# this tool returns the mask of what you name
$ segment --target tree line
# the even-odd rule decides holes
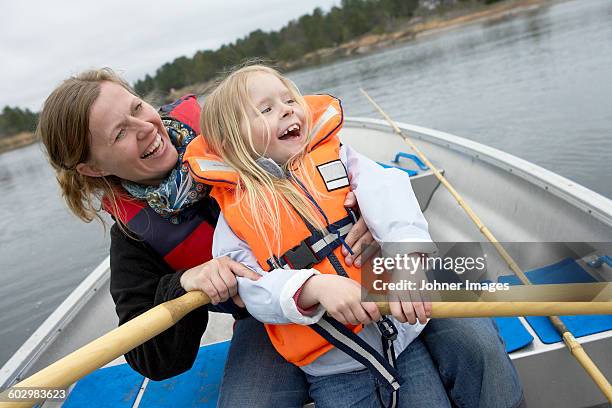
[[[319,49],[336,46],[369,32],[379,33],[392,31],[398,22],[412,17],[419,4],[419,0],[341,0],[341,7],[333,7],[329,12],[323,12],[321,8],[317,8],[310,14],[306,14],[292,21],[277,31],[265,32],[261,30],[255,30],[246,36],[216,50],[205,50],[196,52],[192,58],[182,56],[159,67],[153,76],[147,74],[144,79],[136,81],[133,88],[142,96],[154,91],[165,94],[172,88],[179,88],[196,83],[210,80],[227,67],[231,67],[249,58],[260,58],[280,62],[287,62],[297,60],[305,54]]]
[[[6,105],[0,114],[0,138],[9,136],[23,132],[34,132],[38,118],[38,114],[31,111],[27,108],[24,110],[18,107],[12,108]]]
[[[281,63],[295,62],[307,53],[345,43],[367,33],[378,34],[395,30],[399,24],[413,17],[421,2],[417,0],[342,0],[340,6],[332,7],[328,12],[324,12],[319,8],[290,22],[279,30],[267,32],[256,30],[230,44],[226,44],[215,50],[198,50],[192,58],[182,56],[159,67],[153,76],[147,74],[144,79],[137,80],[134,85],[136,92],[143,96],[154,92],[164,95],[171,90],[213,79],[222,71],[249,58],[260,58]],[[6,105],[0,114],[0,138],[22,132],[34,131],[37,121],[38,114],[18,107],[12,108]],[[438,5],[451,4],[458,1],[490,4],[501,0],[437,0]]]

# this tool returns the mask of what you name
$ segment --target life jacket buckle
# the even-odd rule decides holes
[[[397,328],[390,319],[385,315],[377,324],[383,338],[389,341],[393,341],[397,338],[398,332]]]
[[[289,250],[282,256],[292,269],[308,269],[320,262],[320,260],[305,241],[302,241],[300,244]]]

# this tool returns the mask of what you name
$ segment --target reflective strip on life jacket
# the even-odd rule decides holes
[[[358,361],[369,369],[383,384],[387,384],[395,391],[399,389],[403,381],[397,370],[374,349],[362,339],[336,320],[329,316],[324,315],[319,322],[310,327],[335,346]]]
[[[341,117],[338,124],[326,134],[322,137],[314,138],[311,142],[308,150],[311,151],[316,148],[318,144],[322,142],[337,130],[343,122],[343,114],[342,109],[338,110],[334,105],[330,105],[323,113],[318,119],[313,128],[311,133],[315,135],[320,135],[321,129],[332,119],[340,113]],[[338,103],[341,104],[339,100],[338,99]]]
[[[222,162],[202,159],[196,159],[196,163],[197,163],[201,171],[216,171],[235,172],[235,170],[230,166]]]

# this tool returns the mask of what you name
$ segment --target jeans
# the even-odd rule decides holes
[[[399,395],[401,406],[422,407],[481,407],[485,408],[516,407],[523,405],[522,390],[515,369],[507,355],[494,323],[491,319],[462,319],[432,319],[418,338],[398,356],[398,367],[404,379]],[[310,387],[303,372],[280,357],[271,345],[263,325],[252,318],[237,321],[231,344],[220,391],[219,407],[301,407],[308,398],[309,391],[319,407],[341,407],[350,406],[379,407],[374,380],[367,370],[321,377],[309,377]],[[389,401],[390,393],[386,388],[382,388],[381,393],[385,403]]]
[[[269,339],[263,324],[251,317],[236,321],[219,393],[218,407],[227,408],[246,407],[251,408],[292,407],[302,407],[308,399],[308,386],[304,374],[301,369],[288,362],[276,352]]]
[[[404,381],[399,390],[397,408],[443,408],[451,406],[437,370],[428,352],[420,338],[416,338],[397,358],[396,366]],[[380,384],[372,375],[368,369],[363,370],[317,377],[306,375],[310,385],[310,394],[314,401],[316,408],[341,408],[345,407],[366,408],[380,408],[379,398],[381,398],[385,406],[389,406],[391,395],[389,387]]]
[[[481,407],[488,408],[524,406],[523,391],[515,368],[505,351],[505,347],[493,320],[488,318],[451,318],[447,319],[431,319],[420,336],[438,369],[443,384],[454,405],[458,407]]]

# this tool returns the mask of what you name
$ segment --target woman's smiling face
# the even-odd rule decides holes
[[[248,82],[248,94],[257,111],[249,110],[249,122],[253,144],[258,154],[269,158],[280,164],[286,163],[289,159],[297,154],[304,148],[307,134],[305,113],[303,109],[295,100],[289,89],[274,75],[264,72],[256,72],[249,75]],[[247,137],[247,124],[242,123],[242,136]]]
[[[90,156],[87,162],[77,164],[77,171],[82,174],[95,177],[114,175],[122,179],[149,185],[158,185],[176,165],[178,158],[177,150],[170,141],[168,134],[157,111],[151,106],[119,85],[109,81],[100,83],[100,93],[91,107],[89,115],[90,145]]]

